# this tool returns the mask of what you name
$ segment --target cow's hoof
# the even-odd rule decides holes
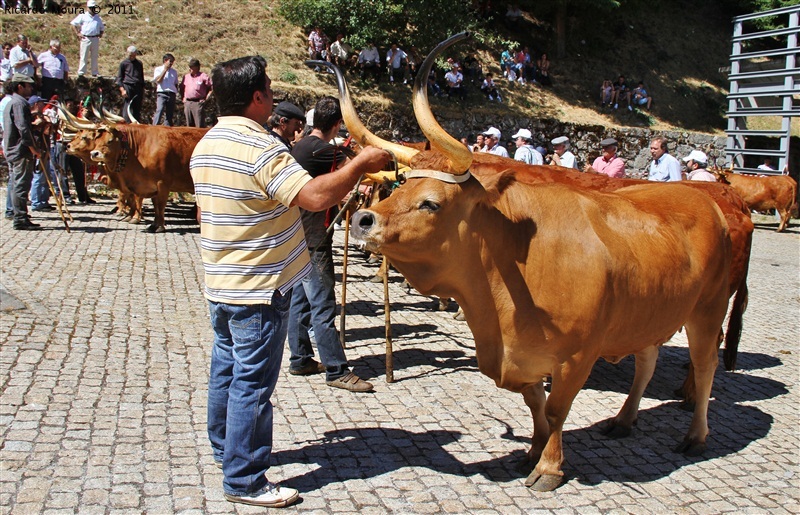
[[[453,316],[454,319],[458,321],[465,321],[465,317],[462,309],[460,307],[459,309]]]
[[[165,227],[166,226],[157,226],[154,224],[152,224],[147,227],[146,231],[149,233],[155,233],[157,234],[166,232]]]
[[[409,282],[405,279],[404,279],[400,286],[400,287],[410,291],[411,290],[411,286]]]
[[[632,427],[619,424],[613,419],[610,419],[600,428],[601,434],[610,438],[616,439],[628,437],[632,434]],[[637,421],[634,421],[633,425],[636,425]]]
[[[370,280],[371,283],[383,283],[383,279],[381,276],[377,275],[374,275]]]
[[[155,229],[155,233],[159,234],[161,233],[165,233],[166,231],[165,226],[159,226]]]
[[[118,218],[119,222],[124,223],[130,223],[132,219],[132,217],[128,215],[125,215]]]
[[[448,309],[449,305],[449,299],[440,298],[438,304],[437,310],[440,311],[445,311]]]
[[[696,457],[701,455],[707,450],[707,445],[703,442],[694,442],[689,439],[685,439],[674,449],[676,453],[681,453],[689,457]]]
[[[524,485],[536,491],[547,492],[555,490],[561,483],[564,476],[552,474],[539,474],[535,469],[526,479]]]
[[[128,220],[129,225],[130,224],[134,224],[135,225],[140,224],[144,221],[140,218],[138,217],[133,217]]]

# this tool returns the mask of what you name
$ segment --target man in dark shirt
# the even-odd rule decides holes
[[[305,121],[305,115],[301,109],[295,105],[287,101],[283,101],[278,104],[269,118],[267,124],[267,129],[272,135],[276,137],[290,150],[298,132],[302,131]]]
[[[329,221],[326,216],[326,211],[312,212],[301,209],[301,217],[312,264],[312,272],[293,288],[289,314],[288,339],[291,354],[289,372],[294,375],[308,375],[326,371],[326,385],[356,392],[370,392],[374,386],[351,372],[335,324],[336,312],[335,279],[332,249],[332,235],[326,232]],[[342,122],[342,116],[338,99],[331,97],[322,97],[315,106],[312,131],[295,144],[292,155],[297,161],[313,177],[334,172],[347,161],[338,148],[328,143],[338,132]],[[309,331],[312,327],[321,363],[315,362]]]
[[[11,101],[5,108],[3,113],[5,130],[3,143],[10,171],[9,187],[12,191],[13,215],[13,229],[18,230],[31,230],[40,229],[39,225],[30,221],[27,208],[28,195],[33,177],[35,159],[40,158],[40,153],[35,146],[32,131],[33,126],[31,112],[27,99],[33,95],[34,89],[34,79],[25,75],[14,73],[11,79],[11,90],[13,94]]]
[[[136,120],[141,120],[141,110],[145,83],[142,62],[137,59],[137,48],[134,46],[128,46],[127,51],[129,57],[120,63],[118,74],[116,79],[116,83],[120,89],[120,94],[124,98],[123,117],[128,123],[132,121],[129,116],[129,110]]]

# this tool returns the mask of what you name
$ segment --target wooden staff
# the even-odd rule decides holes
[[[386,375],[386,383],[394,383],[393,372],[393,354],[391,332],[391,321],[390,310],[388,276],[389,278],[389,265],[388,260],[384,255],[383,260],[383,267],[386,271],[383,277],[384,295],[385,323],[385,337],[386,341],[385,345],[386,349],[385,359]]]
[[[63,196],[61,199],[56,193],[48,172],[44,164],[44,159],[47,158],[49,162],[49,152],[46,150],[40,153],[39,163],[41,171],[44,175],[52,196],[55,197],[57,210],[65,226],[65,229],[67,233],[71,232],[62,208],[62,204]]]

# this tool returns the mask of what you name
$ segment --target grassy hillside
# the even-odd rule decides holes
[[[555,38],[550,22],[527,16],[515,31],[504,30],[506,37],[551,55],[554,86],[547,88],[533,86],[512,88],[500,81],[506,102],[502,106],[486,103],[480,95],[473,92],[466,107],[441,104],[440,109],[465,109],[490,112],[512,110],[533,118],[552,118],[584,124],[646,126],[659,129],[677,128],[716,133],[724,129],[726,76],[718,70],[728,64],[731,13],[722,12],[715,1],[654,3],[618,11],[590,27],[582,27],[572,18],[567,59],[554,60]],[[135,44],[141,51],[146,74],[161,63],[162,54],[169,51],[176,56],[178,72],[188,71],[187,60],[192,57],[200,59],[206,72],[216,62],[257,52],[269,58],[269,74],[278,93],[310,98],[335,92],[330,76],[315,73],[301,64],[305,56],[305,35],[301,28],[288,25],[276,12],[275,2],[247,0],[141,0],[130,2],[134,14],[101,14],[108,29],[101,43],[100,74],[114,75],[128,45]],[[18,32],[27,34],[35,51],[46,50],[49,38],[59,37],[74,73],[78,64],[78,42],[68,26],[74,15],[23,15],[5,14],[0,16],[0,40],[12,40]],[[598,105],[598,89],[603,78],[615,78],[621,72],[632,82],[643,79],[656,99],[651,112],[601,111]],[[407,87],[385,85],[377,87],[353,84],[358,101],[370,101],[383,109],[411,104]],[[497,60],[500,50],[479,47],[474,48],[485,69],[498,72]],[[473,49],[455,48],[457,55]]]

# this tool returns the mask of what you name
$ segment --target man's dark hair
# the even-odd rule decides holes
[[[191,58],[188,64],[189,67],[198,67],[200,66],[200,62],[198,59],[194,58]]]
[[[170,53],[165,53],[162,58],[162,62],[167,60],[171,60],[174,61],[175,59],[174,55]]]
[[[331,129],[338,122],[343,119],[339,101],[337,98],[330,96],[325,96],[318,101],[314,109],[313,123],[314,129],[318,129],[324,133]]]
[[[247,56],[216,64],[212,70],[211,75],[214,86],[214,95],[220,116],[242,115],[247,107],[251,103],[253,95],[256,91],[265,91],[267,87],[266,78],[266,60],[260,56]]]
[[[9,48],[9,49],[13,48],[13,44],[10,42],[7,41],[3,43],[2,46],[3,49]]]
[[[283,120],[285,117],[278,114],[273,111],[268,118],[266,124],[269,129],[273,129],[280,126],[282,118]]]

